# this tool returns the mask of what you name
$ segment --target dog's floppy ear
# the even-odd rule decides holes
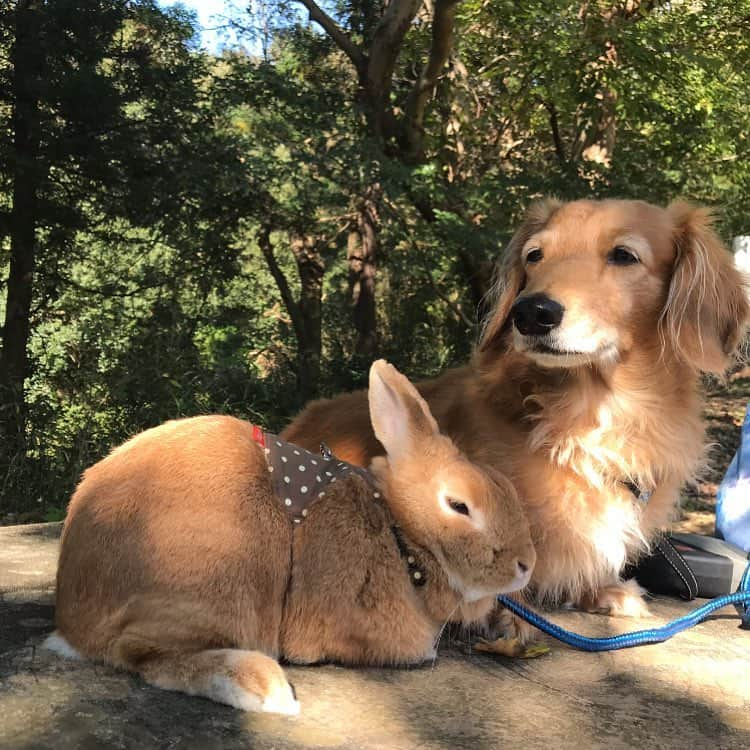
[[[676,255],[667,299],[660,322],[665,343],[672,346],[679,357],[700,371],[718,373],[724,372],[744,335],[749,315],[747,280],[734,264],[732,257],[712,228],[712,216],[708,209],[676,201],[667,209],[673,220]]]
[[[563,203],[553,199],[546,199],[532,204],[528,210],[521,226],[514,235],[506,248],[497,266],[494,285],[490,294],[492,302],[481,335],[478,347],[481,353],[497,345],[505,331],[512,305],[525,284],[525,275],[520,256],[523,246],[532,235],[543,227]]]

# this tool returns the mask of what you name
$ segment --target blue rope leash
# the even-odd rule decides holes
[[[609,651],[663,642],[683,631],[700,623],[716,610],[731,604],[736,605],[744,624],[750,627],[750,563],[744,573],[737,592],[718,597],[661,627],[641,630],[610,637],[592,638],[568,631],[544,618],[507,596],[498,596],[498,601],[515,614],[545,633],[574,648],[589,652]]]
[[[744,626],[750,628],[750,597],[742,603],[736,605],[739,614],[742,619]],[[738,589],[738,593],[742,593],[746,594],[750,593],[750,563],[748,563],[741,580]]]

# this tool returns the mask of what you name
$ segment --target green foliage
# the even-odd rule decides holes
[[[303,294],[291,240],[299,234],[314,236],[322,265],[320,393],[362,387],[369,362],[355,356],[346,244],[365,191],[377,184],[380,253],[377,280],[379,351],[415,378],[467,360],[477,333],[478,310],[496,258],[529,201],[542,195],[635,197],[662,203],[680,195],[717,206],[724,236],[750,232],[746,217],[750,190],[750,45],[750,2],[647,3],[491,2],[466,0],[460,5],[453,55],[437,85],[425,122],[425,159],[410,163],[369,133],[353,67],[316,25],[302,23],[293,3],[271,4],[271,40],[262,59],[236,48],[217,56],[198,50],[191,14],[162,8],[149,0],[45,3],[44,79],[40,83],[43,183],[36,220],[38,248],[25,400],[29,420],[26,453],[0,456],[0,515],[25,511],[40,519],[58,518],[81,471],[131,434],[168,419],[206,412],[232,413],[278,429],[299,407],[299,335],[258,242],[267,228],[274,255],[295,299]],[[13,11],[0,11],[0,279],[8,276],[8,214],[12,204],[13,94],[7,53],[13,43]],[[418,15],[399,58],[391,97],[402,108],[430,47],[431,25]],[[370,39],[377,17],[372,3],[335,3],[336,19],[355,41]]]

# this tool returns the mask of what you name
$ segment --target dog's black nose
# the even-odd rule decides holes
[[[564,307],[542,293],[519,298],[514,304],[512,310],[513,321],[515,326],[522,335],[543,335],[560,325],[564,312]]]

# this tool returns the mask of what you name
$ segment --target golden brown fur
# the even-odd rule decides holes
[[[504,254],[491,312],[471,363],[418,386],[441,427],[472,460],[496,467],[514,480],[529,519],[538,556],[530,590],[541,600],[572,601],[591,609],[638,614],[643,606],[617,578],[625,560],[644,548],[655,530],[667,524],[676,508],[679,488],[702,465],[703,443],[699,373],[724,371],[744,332],[749,310],[744,282],[712,228],[707,210],[678,202],[665,210],[639,201],[582,201],[566,204],[550,201],[534,205]],[[364,392],[310,404],[284,433],[285,438],[310,447],[323,441],[349,462],[365,464],[381,450],[368,425]],[[536,294],[551,297],[565,308],[563,321],[543,347],[519,332],[511,317],[515,301]],[[627,480],[652,493],[649,503],[642,508],[622,482]],[[618,265],[613,248],[621,246],[639,259],[637,263]],[[541,259],[523,260],[534,249],[541,249]]]
[[[498,592],[518,590],[527,583],[535,555],[515,491],[507,479],[470,464],[447,438],[441,436],[427,406],[406,379],[383,361],[373,364],[370,385],[372,420],[388,454],[373,467],[386,500],[379,500],[370,484],[353,474],[330,486],[311,504],[304,522],[294,526],[274,494],[262,446],[254,442],[251,424],[223,415],[172,421],[135,437],[86,472],[70,503],[64,527],[57,583],[56,632],[47,645],[69,656],[79,653],[138,673],[157,686],[204,696],[248,710],[296,712],[299,706],[276,658],[304,664],[329,659],[348,664],[410,664],[434,656],[436,635],[447,618],[470,623],[488,616]],[[391,528],[396,524],[419,563],[427,585],[414,587]],[[451,510],[448,495],[467,503],[470,517]]]

